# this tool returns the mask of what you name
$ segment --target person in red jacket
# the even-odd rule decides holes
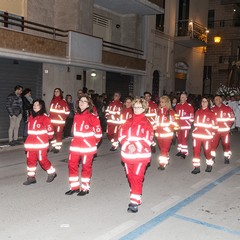
[[[179,129],[177,133],[178,147],[178,152],[176,155],[176,156],[180,156],[185,159],[188,154],[188,143],[189,132],[191,128],[191,125],[194,120],[194,109],[191,104],[187,103],[187,95],[184,91],[180,96],[180,103],[178,103],[175,109],[177,114],[179,117]]]
[[[158,106],[155,102],[151,100],[152,96],[152,94],[150,92],[146,91],[144,93],[144,98],[148,103],[148,107],[149,105],[148,109],[145,114],[148,119],[152,125],[153,127],[154,125],[156,120],[158,108]],[[153,153],[157,152],[156,151],[156,142],[153,140],[151,147],[152,154]]]
[[[162,96],[160,99],[160,108],[158,109],[156,121],[155,131],[155,135],[157,139],[159,148],[161,152],[159,158],[159,170],[165,170],[166,166],[168,165],[169,159],[169,152],[172,141],[174,134],[174,130],[178,128],[178,124],[175,118],[175,112],[171,107],[171,101],[169,97],[167,96]]]
[[[61,148],[62,144],[62,137],[66,119],[70,113],[70,110],[67,103],[63,98],[63,93],[61,89],[59,88],[55,88],[53,98],[50,104],[50,112],[49,116],[54,127],[54,136],[51,142],[53,148],[51,151],[55,152],[53,153],[58,153]]]
[[[134,112],[133,117],[129,119],[120,127],[119,132],[119,141],[121,145],[121,153],[122,161],[124,164],[125,170],[128,180],[130,187],[130,203],[127,210],[134,213],[138,212],[138,205],[140,205],[142,201],[141,197],[144,177],[148,163],[149,164],[151,156],[151,145],[153,138],[153,128],[144,113],[148,108],[148,104],[146,100],[142,98],[138,98],[133,101],[133,106]]]
[[[133,114],[132,101],[133,100],[132,97],[127,97],[124,102],[123,105],[123,106],[120,117],[120,123],[123,124],[125,123],[127,119],[132,118]]]
[[[44,100],[38,99],[33,102],[33,110],[28,120],[28,135],[26,140],[24,144],[27,155],[27,168],[28,174],[27,180],[22,184],[27,185],[36,183],[36,177],[35,179],[37,164],[37,160],[41,166],[48,174],[47,182],[52,182],[57,175],[54,168],[48,158],[47,153],[49,145],[49,139],[53,138],[54,131],[50,119],[46,114],[46,110]]]
[[[230,129],[232,124],[234,123],[235,119],[233,111],[230,107],[223,104],[222,101],[222,97],[220,96],[215,96],[214,101],[215,105],[212,109],[215,115],[218,128],[216,133],[214,136],[212,144],[212,149],[211,154],[214,159],[215,159],[216,155],[216,150],[218,146],[220,140],[221,138],[224,154],[224,161],[225,165],[230,163],[230,159],[232,154],[230,148]]]
[[[207,172],[211,172],[212,171],[212,167],[214,163],[212,159],[211,152],[211,143],[213,138],[213,134],[216,132],[217,128],[216,121],[214,113],[210,110],[210,101],[208,98],[204,97],[201,100],[201,108],[196,111],[195,116],[194,125],[194,129],[192,133],[193,139],[193,159],[192,161],[194,169],[192,170],[192,174],[196,174],[200,173],[200,164],[201,146],[203,146],[204,151],[206,159],[206,162],[207,166],[205,171]]]
[[[113,101],[111,101],[107,108],[105,112],[105,116],[107,120],[107,135],[112,145],[112,146],[110,149],[110,151],[116,151],[118,146],[118,130],[121,123],[120,120],[120,116],[122,108],[122,103],[120,100],[121,95],[119,92],[115,92]]]
[[[90,181],[92,173],[92,163],[94,154],[96,154],[97,150],[97,146],[100,141],[102,137],[102,131],[101,127],[100,122],[97,116],[93,114],[93,104],[91,98],[87,95],[83,95],[79,101],[79,108],[78,113],[74,115],[73,130],[73,138],[70,147],[69,161],[68,162],[69,176],[70,190],[65,193],[67,195],[71,195],[75,193],[79,196],[83,196],[89,193],[90,187]],[[82,163],[81,180],[81,188],[80,185],[78,169],[80,159]]]

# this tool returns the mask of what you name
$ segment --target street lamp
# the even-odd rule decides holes
[[[217,36],[214,36],[214,43],[218,43],[217,44],[221,42],[221,37],[219,35],[215,35]]]

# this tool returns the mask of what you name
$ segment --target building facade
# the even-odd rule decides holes
[[[206,32],[208,8],[208,1],[184,0],[163,1],[165,0],[134,1],[124,0],[120,1],[98,0],[16,0],[12,1],[2,0],[0,4],[0,63],[4,70],[0,72],[0,80],[2,87],[0,97],[1,102],[4,103],[7,94],[12,91],[14,86],[18,84],[31,88],[33,97],[42,97],[48,106],[52,98],[54,88],[59,87],[63,89],[65,95],[71,93],[76,100],[77,90],[86,87],[94,90],[100,94],[104,92],[110,95],[117,90],[122,91],[123,98],[131,94],[141,96],[144,91],[150,91],[155,96],[159,96],[166,92],[185,91],[200,95],[202,91],[204,61],[207,32]],[[8,122],[4,104],[2,104],[0,119],[6,122],[0,128],[0,140],[7,136]]]

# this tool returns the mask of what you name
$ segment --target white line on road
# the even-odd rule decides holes
[[[176,196],[174,195],[172,196],[159,204],[151,208],[152,211],[158,212],[170,206],[180,200],[181,198],[180,196]]]
[[[95,240],[109,240],[126,230],[137,224],[137,221],[130,220],[130,221],[125,222],[118,226],[114,228],[110,231],[103,235],[96,238]]]
[[[191,188],[195,189],[199,189],[199,188],[204,186],[205,185],[206,185],[212,181],[213,180],[209,178],[205,178],[207,179],[204,179],[191,186]]]

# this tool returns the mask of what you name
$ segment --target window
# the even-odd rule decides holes
[[[162,14],[158,14],[157,16],[156,14],[156,29],[160,31],[164,32],[164,16],[166,15]],[[165,0],[164,0],[162,4],[163,8],[165,8]]]
[[[213,10],[209,10],[208,13],[208,29],[213,28],[214,28],[214,24],[215,10],[211,9]]]

